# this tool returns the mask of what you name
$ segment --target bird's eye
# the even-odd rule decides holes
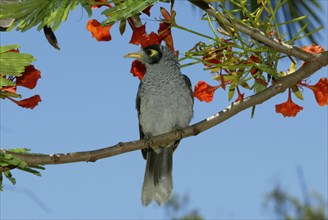
[[[150,48],[149,50],[146,51],[148,52],[146,52],[148,56],[151,56],[153,52],[152,51]]]
[[[158,53],[156,50],[152,49],[148,49],[146,52],[146,54],[150,57],[152,57]]]

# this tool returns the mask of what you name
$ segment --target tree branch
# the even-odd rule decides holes
[[[86,161],[87,162],[94,162],[97,160],[144,148],[148,146],[152,146],[167,143],[187,137],[196,135],[221,123],[240,112],[255,105],[257,105],[269,99],[278,94],[283,92],[288,88],[294,85],[303,79],[308,77],[323,67],[328,65],[328,52],[324,52],[319,54],[310,54],[312,62],[304,64],[302,67],[293,73],[279,80],[271,86],[261,92],[246,98],[242,101],[233,103],[225,109],[206,119],[178,131],[168,133],[156,136],[148,140],[141,140],[122,143],[119,143],[113,146],[91,151],[51,154],[24,154],[11,152],[8,150],[1,149],[0,153],[9,153],[19,158],[24,161],[29,165],[46,164],[58,164],[78,162]]]
[[[299,47],[289,45],[277,40],[278,39],[273,39],[267,36],[262,32],[258,29],[247,26],[236,20],[227,16],[227,15],[222,13],[217,10],[211,5],[201,0],[188,0],[193,4],[215,18],[219,23],[223,22],[227,26],[235,29],[249,36],[254,39],[263,43],[271,47],[277,51],[281,52],[290,56],[293,56],[304,61],[309,62],[313,61],[314,57],[300,49]]]

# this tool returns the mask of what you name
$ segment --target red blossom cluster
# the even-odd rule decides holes
[[[240,62],[249,65],[253,63],[259,63],[260,61],[258,57],[252,55],[246,60],[239,60],[231,53],[225,53],[233,51],[231,46],[232,42],[221,37],[221,42],[223,43],[220,47],[220,49],[212,48],[202,57],[203,64],[208,68],[212,68],[212,72],[218,72],[219,80],[222,83],[214,88],[220,87],[225,90],[227,84],[231,84],[234,82],[230,79],[226,79],[226,78],[222,73],[223,69],[227,76],[232,76],[233,75],[232,71],[226,68],[217,67],[216,68],[217,64],[223,64],[226,60],[230,60],[234,64],[240,64]],[[210,86],[201,80],[195,87],[194,92],[194,96],[201,101],[211,102],[213,96],[216,89],[212,90]],[[259,70],[255,67],[251,69],[251,73],[255,80],[265,85],[266,87],[267,83],[263,79],[258,77]],[[235,102],[243,100],[244,94],[240,92],[240,89],[236,86],[238,96]],[[245,69],[241,68],[235,70],[237,74],[241,76],[244,73]],[[199,91],[199,85],[209,88],[209,91],[204,91],[206,90]]]
[[[291,92],[289,88],[288,90],[288,100],[286,102],[279,104],[275,106],[276,110],[276,113],[280,113],[285,117],[295,117],[299,111],[303,110],[303,107],[301,106],[296,105],[298,104],[293,103],[291,96]]]
[[[303,86],[312,90],[315,96],[315,98],[319,106],[324,106],[328,104],[328,82],[327,78],[322,78],[314,85],[309,85],[303,82],[299,83],[298,82],[298,86]],[[301,110],[303,110],[303,107],[293,103],[291,96],[291,91],[289,88],[288,94],[288,98],[287,102],[281,103],[283,104],[276,105],[276,112],[279,113],[283,114],[284,117],[295,117],[297,113]]]
[[[171,30],[172,22],[174,22],[174,17],[175,13],[172,9],[171,15],[165,8],[161,8],[161,13],[164,18],[160,24],[157,33],[153,32],[147,34],[145,24],[137,28],[129,18],[128,21],[133,31],[129,43],[136,45],[140,45],[141,48],[151,45],[155,44],[160,45],[162,41],[174,52],[174,47],[172,35]],[[93,19],[89,20],[86,27],[88,31],[90,31],[93,37],[98,41],[111,41],[110,29],[113,25],[107,26],[102,26],[97,20]],[[131,70],[130,72],[141,80],[145,73],[145,67],[140,61],[136,60],[132,62]],[[102,6],[113,7],[105,0],[96,0],[96,2],[104,2],[104,4],[98,5],[92,5],[92,9],[98,8]],[[143,13],[150,16],[150,12],[151,6],[150,6],[143,10]]]
[[[200,100],[201,101],[211,102],[213,99],[214,94],[215,90],[219,88],[221,86],[211,86],[207,84],[207,83],[203,81],[200,81],[195,85],[194,90],[194,96]]]
[[[261,70],[257,68],[255,64],[259,64],[264,61],[261,61],[258,54],[252,55],[246,60],[235,59],[236,57],[231,53],[223,53],[223,50],[232,52],[232,43],[223,38],[221,40],[224,46],[220,50],[213,48],[207,52],[207,54],[202,57],[203,63],[207,68],[216,68],[220,78],[221,84],[216,86],[212,86],[203,81],[199,81],[194,88],[194,96],[201,101],[212,102],[215,91],[220,87],[224,89],[226,88],[226,84],[232,84],[233,81],[224,77],[221,71],[224,70],[228,76],[232,74],[231,70],[214,67],[224,62],[222,60],[232,60],[232,63],[239,64],[254,65],[250,70],[251,75],[257,83],[259,83],[266,87],[268,85],[270,78],[266,80],[263,78]],[[171,9],[171,14],[163,8],[161,8],[161,13],[164,18],[160,24],[157,33],[153,32],[147,33],[145,24],[137,28],[129,18],[128,20],[133,32],[129,43],[136,45],[140,45],[141,48],[154,44],[160,45],[163,40],[169,48],[174,52],[173,40],[171,32],[171,28],[175,21],[175,12]],[[319,82],[315,85],[309,85],[304,82],[296,84],[298,85],[296,86],[308,88],[312,90],[319,105],[324,106],[328,104],[328,87],[327,78],[321,78]],[[111,39],[110,30],[111,26],[101,26],[97,20],[90,20],[87,25],[87,29],[91,32],[93,37],[97,39],[97,41],[110,41]],[[289,89],[287,102],[277,105],[276,106],[276,112],[283,114],[284,117],[295,117],[298,112],[304,108],[292,102],[291,94],[291,90]],[[130,72],[141,80],[146,72],[145,66],[139,61],[135,59],[132,64]],[[303,46],[301,49],[306,52],[314,54],[319,53],[324,51],[323,47],[313,44],[309,46]],[[102,2],[105,4],[96,5],[92,5],[92,8],[98,8],[102,6],[113,7],[105,0],[96,0],[96,2]],[[240,92],[239,86],[236,86],[238,96],[235,102],[243,100],[244,94]],[[236,70],[236,73],[241,76],[245,71],[245,69],[241,68]],[[150,16],[150,6],[142,12]]]
[[[33,65],[28,65],[30,66],[26,66],[24,71],[21,76],[8,78],[8,80],[15,82],[16,86],[5,86],[0,88],[0,92],[8,92],[14,94],[16,94],[17,87],[20,86],[30,89],[34,89],[37,84],[38,79],[41,78],[41,72],[34,67]],[[5,98],[7,98],[15,103],[20,106],[25,108],[29,108],[32,109],[37,106],[40,101],[41,103],[41,99],[39,95],[34,95],[34,96],[21,100],[16,100],[8,96]],[[19,52],[19,50],[13,50],[9,52]]]
[[[323,106],[328,105],[328,82],[327,78],[322,78],[314,85],[310,85],[305,82],[300,82],[296,85],[299,87],[305,87],[309,89],[311,89],[315,96],[315,98],[319,106]],[[281,103],[283,104],[276,105],[276,112],[279,113],[283,114],[284,117],[295,117],[298,112],[304,108],[294,103],[293,102],[291,98],[291,92],[289,88],[288,94],[288,98],[287,102]],[[306,52],[314,54],[323,52],[325,51],[323,47],[315,45],[316,44],[312,44],[309,46],[303,46],[301,49]]]
[[[164,19],[160,24],[157,33],[152,32],[149,34],[147,34],[145,24],[139,27],[135,27],[134,25],[131,26],[133,31],[131,39],[129,43],[136,45],[140,45],[142,49],[143,48],[147,46],[155,44],[160,45],[163,40],[170,49],[171,51],[175,52],[171,30],[171,23],[174,18],[174,17],[169,14],[164,8],[161,8],[161,13],[164,18]],[[146,70],[144,66],[140,61],[136,60],[132,62],[132,66],[130,72],[134,75],[132,76],[137,76],[140,80],[142,79],[144,75]]]
[[[211,102],[213,98],[214,94],[217,88],[221,87],[225,90],[225,84],[229,84],[232,82],[225,79],[220,71],[219,78],[220,76],[221,85],[215,86],[211,86],[206,83],[201,81],[196,84],[194,88],[194,96],[200,100],[200,101]],[[319,106],[324,106],[328,104],[328,85],[327,78],[321,78],[316,85],[310,85],[304,82],[301,82],[296,85],[299,87],[304,87],[308,88],[312,90],[315,96],[315,98]],[[285,117],[295,117],[299,111],[300,111],[304,108],[296,104],[292,101],[291,95],[291,91],[289,88],[288,93],[288,100],[282,104],[276,105],[276,112],[281,114]],[[213,50],[209,51],[206,56],[202,57],[205,66],[209,68],[221,63],[222,58],[228,59],[222,55],[222,51],[218,51],[213,48]],[[302,49],[304,51],[313,54],[323,52],[324,48],[321,47],[314,44],[308,46],[303,46]],[[254,67],[249,71],[253,77],[257,82],[267,86],[269,83],[259,76],[259,72],[260,70]],[[251,55],[248,60],[245,61],[245,64],[260,63],[260,60],[257,56]],[[238,87],[236,87],[238,93],[238,97],[234,102],[243,100],[244,94],[241,93]],[[229,76],[229,70],[222,69],[228,74]],[[230,48],[226,46],[225,50],[230,50]],[[237,71],[237,73],[240,71],[245,71],[242,69]],[[233,56],[229,58],[233,58]]]

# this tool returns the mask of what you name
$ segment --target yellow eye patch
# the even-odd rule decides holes
[[[154,49],[148,49],[146,52],[147,55],[151,58],[157,54],[158,54],[158,51]]]

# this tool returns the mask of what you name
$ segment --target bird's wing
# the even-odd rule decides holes
[[[142,82],[140,82],[138,89],[138,91],[136,99],[136,107],[138,115],[138,120],[140,116],[140,97],[139,93],[142,86]],[[142,130],[142,128],[139,122],[139,133],[140,139],[144,139],[145,136]],[[148,149],[142,149],[142,154],[144,159],[147,159],[147,155]]]
[[[182,74],[181,74],[183,77],[186,84],[189,89],[190,95],[192,99],[193,102],[194,100],[194,98],[192,89],[192,85],[190,80],[186,75]],[[179,144],[181,140],[178,140],[174,142],[173,149],[175,151]]]
[[[191,95],[193,101],[194,101],[194,97],[192,89],[192,85],[190,80],[189,77],[185,76],[187,75],[181,74],[184,78],[184,80],[186,83],[190,91],[190,95]]]

